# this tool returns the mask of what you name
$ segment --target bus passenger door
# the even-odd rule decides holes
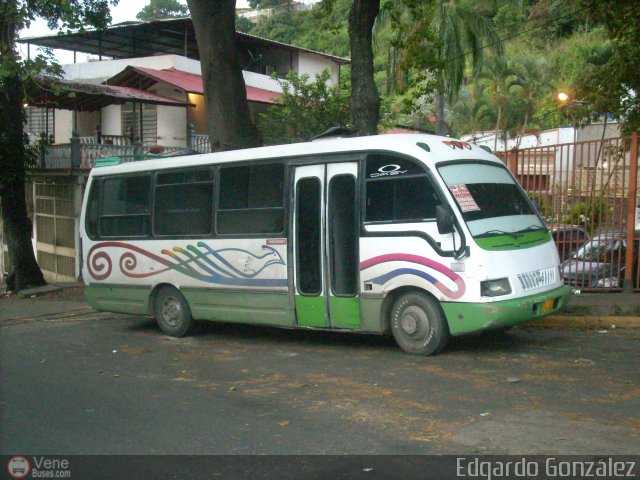
[[[295,171],[294,224],[293,228],[294,236],[295,297],[297,321],[300,326],[354,329],[360,328],[360,314],[358,294],[359,277],[358,228],[357,176],[358,170],[356,161],[297,167]]]

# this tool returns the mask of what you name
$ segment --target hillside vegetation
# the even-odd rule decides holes
[[[596,119],[608,112],[615,115],[617,109],[605,102],[571,102],[593,92],[585,84],[585,72],[605,65],[616,52],[603,25],[593,19],[596,1],[588,0],[572,2],[557,0],[462,0],[443,2],[383,1],[375,32],[375,77],[379,92],[383,99],[383,122],[433,130],[438,111],[436,105],[442,75],[450,75],[456,61],[464,57],[461,83],[445,96],[444,117],[448,132],[457,136],[481,130],[496,130],[507,136]],[[314,5],[312,10],[300,12],[289,11],[284,2],[268,1],[274,9],[273,15],[263,18],[254,26],[245,21],[238,26],[252,34],[344,57],[350,57],[347,23],[351,0],[325,0]],[[490,23],[501,42],[502,50],[485,38],[478,47],[483,55],[474,69],[468,49],[456,55],[454,45],[444,44],[446,21],[459,37],[465,35],[460,29],[477,22]],[[454,26],[455,19],[444,18],[437,26],[433,18],[445,14],[437,9],[442,5],[455,6],[454,15],[465,15],[463,27]],[[563,105],[556,99],[559,91],[565,91],[571,99]],[[349,88],[349,70],[343,69],[343,88]]]

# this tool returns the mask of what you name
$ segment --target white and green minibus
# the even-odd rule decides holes
[[[558,254],[548,229],[520,185],[497,157],[471,144],[438,136],[410,134],[324,139],[306,143],[122,163],[115,159],[101,162],[90,172],[82,212],[83,275],[89,304],[98,310],[155,316],[162,332],[176,337],[188,334],[199,320],[252,323],[284,327],[392,334],[403,351],[427,356],[442,349],[450,337],[490,329],[502,329],[561,310],[571,292],[561,279]]]

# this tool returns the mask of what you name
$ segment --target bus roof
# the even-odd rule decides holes
[[[501,162],[498,158],[483,148],[469,143],[447,137],[416,134],[390,134],[345,138],[320,139],[316,141],[194,155],[175,157],[169,157],[122,163],[114,166],[113,161],[92,170],[91,175],[99,176],[133,172],[168,169],[184,166],[193,166],[262,160],[317,156],[345,153],[372,152],[387,152],[409,155],[431,165],[442,161],[471,159]]]

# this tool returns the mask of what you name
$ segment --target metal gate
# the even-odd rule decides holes
[[[640,267],[638,263],[638,246],[637,219],[639,182],[638,175],[638,133],[628,137],[614,138],[529,148],[495,153],[502,158],[532,199],[538,203],[541,213],[554,235],[564,267],[565,281],[582,290],[589,291],[640,290]],[[563,236],[561,241],[555,236],[561,232]]]
[[[76,270],[76,231],[75,208],[75,184],[58,181],[52,182],[41,182],[35,181],[34,186],[35,210],[34,214],[35,226],[36,254],[38,263],[46,280],[50,282],[75,282],[78,276]]]

